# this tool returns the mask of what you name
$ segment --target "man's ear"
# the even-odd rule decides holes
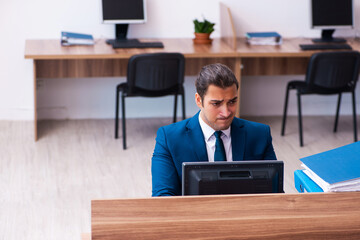
[[[196,105],[200,108],[204,107],[203,106],[201,98],[199,94],[197,92],[195,95],[195,99]]]

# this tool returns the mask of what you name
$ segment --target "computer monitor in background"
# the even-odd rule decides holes
[[[345,28],[353,28],[354,23],[353,4],[353,0],[311,0],[311,14],[312,28],[318,29],[322,29],[322,33],[321,38],[317,39],[313,39],[314,42],[346,42],[346,40],[341,38],[333,38],[332,35],[336,29]]]
[[[282,161],[270,160],[260,160],[258,161],[245,161],[223,162],[184,162],[182,168],[182,195],[204,195],[227,194],[242,194],[265,193],[283,193],[283,175],[284,169]]]
[[[145,23],[147,19],[146,16],[146,11],[145,0],[101,0],[102,8],[102,17],[103,23],[115,24],[115,39],[110,40],[106,41],[111,44],[115,41],[127,41],[127,32],[129,24],[136,24]]]

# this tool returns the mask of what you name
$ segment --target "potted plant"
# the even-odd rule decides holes
[[[212,41],[212,39],[210,39],[210,34],[214,31],[214,27],[215,23],[212,23],[205,19],[201,22],[196,19],[192,22],[194,23],[195,31],[195,39],[193,39],[194,43],[199,44],[210,44]]]

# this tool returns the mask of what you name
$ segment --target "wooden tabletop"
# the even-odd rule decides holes
[[[94,45],[90,46],[61,46],[60,40],[26,40],[25,51],[25,59],[34,59],[38,60],[45,59],[126,59],[135,54],[161,52],[181,52],[187,58],[232,57],[236,57],[237,53],[233,50],[224,42],[218,38],[213,40],[213,44],[194,44],[191,38],[183,39],[155,39],[139,40],[144,42],[149,41],[160,41],[164,43],[164,48],[122,49],[114,49],[106,43],[104,39],[98,39]]]
[[[265,45],[251,45],[247,44],[244,38],[237,38],[237,51],[240,57],[308,57],[317,52],[323,51],[325,50],[307,50],[305,51],[300,48],[299,44],[313,44],[310,38],[284,38],[282,44],[277,46]],[[360,50],[360,42],[353,39],[348,39],[347,42],[349,44],[353,47],[354,50]],[[333,51],[332,49],[327,51]]]
[[[360,232],[360,192],[352,192],[348,193],[319,193],[297,194],[275,194],[206,196],[164,197],[142,199],[93,200],[91,210],[92,240],[105,239],[109,240],[122,239],[171,239],[175,240],[188,239],[268,239],[358,239]]]
[[[162,41],[165,48],[126,49],[114,49],[106,43],[104,39],[98,39],[94,45],[90,46],[61,46],[59,39],[41,40],[26,40],[25,51],[25,58],[38,60],[47,59],[126,59],[135,54],[161,52],[182,52],[186,58],[207,58],[222,57],[227,58],[240,57],[244,58],[261,57],[308,57],[317,51],[304,51],[300,49],[299,44],[310,44],[312,40],[304,38],[285,38],[282,45],[276,46],[250,45],[246,43],[245,38],[237,38],[237,50],[232,49],[227,43],[219,38],[215,38],[212,44],[194,44],[192,38],[185,38],[175,39],[168,38],[164,39],[148,39],[144,40],[140,39],[140,41]],[[352,46],[354,50],[360,50],[360,42],[349,38],[348,43]]]

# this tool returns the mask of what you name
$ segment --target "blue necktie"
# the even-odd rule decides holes
[[[215,130],[214,135],[216,138],[215,146],[214,161],[226,161],[226,155],[222,139],[221,140],[221,136],[222,132],[220,131],[216,131]]]

